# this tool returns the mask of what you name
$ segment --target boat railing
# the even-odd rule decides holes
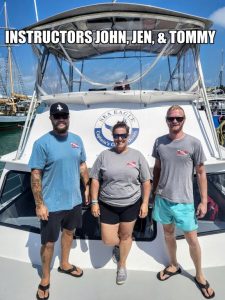
[[[216,131],[213,121],[213,120],[209,103],[206,90],[202,68],[199,56],[199,53],[197,56],[197,67],[199,74],[199,81],[201,85],[201,91],[202,97],[205,107],[205,109],[209,124],[212,134],[215,146],[219,156],[219,160],[220,158],[222,160],[223,158]]]
[[[31,126],[34,115],[34,113],[36,109],[37,103],[36,90],[34,90],[28,112],[27,116],[23,130],[19,145],[16,155],[15,160],[21,159],[20,158],[21,156],[25,147],[27,141]]]

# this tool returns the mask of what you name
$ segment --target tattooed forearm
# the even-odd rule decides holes
[[[42,187],[42,172],[43,171],[34,169],[31,173],[31,187],[35,201],[36,207],[41,207],[39,206],[43,205]]]
[[[87,167],[86,163],[82,163],[80,166],[80,171],[81,179],[85,187],[89,184],[89,176]]]

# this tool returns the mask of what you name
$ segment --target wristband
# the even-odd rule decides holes
[[[91,203],[91,205],[95,205],[98,204],[98,200],[92,200]]]

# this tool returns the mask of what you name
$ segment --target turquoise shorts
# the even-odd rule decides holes
[[[181,229],[185,232],[190,232],[195,230],[198,228],[197,219],[195,213],[194,203],[189,204],[183,203],[174,203],[163,198],[161,198],[158,194],[155,199],[155,203],[153,213],[153,219],[158,222],[162,224],[175,224],[177,228]]]

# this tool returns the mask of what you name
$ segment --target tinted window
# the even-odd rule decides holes
[[[0,197],[0,223],[22,229],[36,232],[40,232],[40,222],[35,213],[35,204],[30,185],[30,173],[22,172],[10,171],[7,175]],[[97,239],[101,239],[99,220],[91,215],[90,207],[83,206],[83,228],[76,231],[76,236],[82,238]],[[152,222],[151,215],[151,209],[149,215],[146,219],[138,219],[135,226],[134,233],[135,240],[153,240],[156,234],[156,225]],[[83,194],[82,187],[81,190]]]
[[[198,226],[199,224],[198,232],[206,234],[207,233],[215,233],[225,229],[225,173],[215,174],[207,174],[208,186],[208,195],[207,212],[204,218],[198,220]],[[194,179],[194,196],[195,206],[196,210],[200,202],[200,197],[199,190],[196,177]],[[177,229],[177,236],[179,236],[183,233]]]

